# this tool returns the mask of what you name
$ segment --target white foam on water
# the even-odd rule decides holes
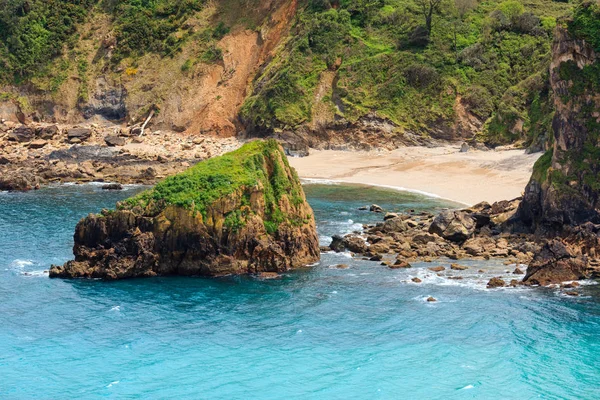
[[[319,244],[324,246],[328,246],[332,242],[332,238],[328,236],[320,235],[319,238]]]
[[[425,285],[446,286],[462,287],[475,290],[486,291],[492,290],[503,291],[526,291],[525,287],[507,287],[492,289],[488,289],[487,285],[490,278],[499,276],[507,283],[516,277],[510,274],[506,275],[496,273],[492,273],[482,274],[484,273],[474,274],[470,273],[466,274],[456,274],[439,276],[426,268],[414,268],[405,270],[406,275],[394,278],[406,284],[418,285],[421,286]],[[422,281],[418,283],[412,281],[413,276],[418,278]],[[451,279],[451,277],[461,277],[464,279]]]
[[[15,259],[10,265],[10,267],[14,268],[18,268],[21,269],[27,266],[31,266],[35,264],[34,263],[32,260],[27,260]]]
[[[22,277],[23,276],[30,277],[46,277],[49,275],[49,271],[47,270],[40,270],[36,271],[31,271],[21,272]]]
[[[301,178],[301,183],[304,184],[312,184],[333,185],[338,185],[342,182],[339,181],[326,179],[310,178]]]
[[[120,306],[115,306],[111,308],[110,311],[119,312],[121,311]]]
[[[464,387],[459,390],[465,390],[474,389],[474,385],[468,385]]]
[[[105,185],[115,183],[113,182],[101,182],[94,181],[90,182],[84,183],[84,185],[97,186],[103,186]]]
[[[114,381],[110,383],[107,386],[107,388],[109,388],[120,383],[120,381]]]

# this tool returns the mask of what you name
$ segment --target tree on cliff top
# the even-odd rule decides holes
[[[441,7],[444,1],[445,0],[416,0],[416,4],[418,5],[420,12],[425,21],[424,27],[425,27],[428,36],[431,35],[433,23],[433,17],[441,12]]]

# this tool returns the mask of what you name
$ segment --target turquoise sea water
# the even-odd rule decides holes
[[[600,398],[600,289],[591,282],[582,289],[583,297],[568,298],[548,289],[485,290],[488,277],[505,274],[506,267],[500,262],[468,262],[470,270],[436,275],[425,270],[431,264],[416,264],[412,270],[390,270],[374,262],[354,260],[343,254],[324,254],[319,266],[291,273],[278,280],[233,277],[217,279],[187,278],[157,278],[115,282],[50,280],[43,271],[70,258],[73,227],[79,219],[139,190],[131,188],[121,193],[103,193],[96,185],[55,187],[27,193],[0,193],[0,399],[128,398],[284,399],[596,399]],[[429,210],[452,205],[419,196],[365,187],[308,184],[305,188],[316,215],[323,244],[333,233],[344,233],[382,217],[355,209],[374,202],[392,210]],[[342,270],[329,267],[343,262],[351,268]],[[415,275],[424,280],[420,285],[409,281]],[[461,281],[446,278],[452,274],[465,276]],[[426,303],[427,296],[437,297],[438,303]]]

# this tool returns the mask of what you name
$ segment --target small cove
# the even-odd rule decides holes
[[[96,185],[50,187],[30,193],[0,193],[0,398],[249,398],[344,398],[563,398],[592,399],[600,397],[600,288],[589,281],[580,298],[567,298],[550,289],[484,289],[488,279],[508,270],[502,261],[465,261],[470,269],[452,274],[465,276],[460,282],[427,271],[432,264],[416,263],[411,270],[391,270],[378,263],[350,258],[348,254],[323,253],[321,262],[312,268],[288,273],[278,280],[261,280],[249,277],[143,279],[117,282],[49,280],[43,271],[70,258],[74,225],[87,213],[114,206],[115,202],[143,189],[128,185],[125,192],[104,192]],[[357,208],[374,202],[391,211],[436,211],[457,204],[416,194],[366,186],[309,184],[304,187],[316,217],[321,243],[326,245],[331,235],[349,233],[382,217]],[[426,303],[428,295],[440,300],[435,304]],[[415,275],[424,281],[420,285],[410,282]],[[348,270],[331,267],[343,263]]]

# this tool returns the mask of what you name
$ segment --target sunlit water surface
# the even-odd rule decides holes
[[[324,254],[318,266],[286,274],[280,280],[260,280],[252,277],[143,279],[114,282],[50,280],[44,270],[70,259],[74,226],[80,218],[141,190],[132,186],[123,192],[102,192],[97,185],[52,187],[29,193],[0,193],[0,399],[130,398],[293,399],[472,399],[600,399],[600,289],[589,281],[578,298],[566,298],[554,289],[484,289],[490,276],[510,276],[502,262],[465,262],[471,267],[465,272],[446,272],[439,276],[426,270],[431,264],[416,264],[410,270],[391,270],[374,262],[351,259],[348,254]],[[362,223],[377,222],[381,216],[356,209],[375,202],[391,211],[433,210],[456,205],[415,195],[368,187],[312,184],[305,187],[317,219],[322,244],[327,244],[331,235],[359,229]],[[344,262],[350,269],[336,269],[331,266]],[[464,280],[450,280],[447,276],[461,274]],[[426,303],[427,296],[434,296],[439,302]],[[424,281],[420,284],[410,282],[415,275]]]

